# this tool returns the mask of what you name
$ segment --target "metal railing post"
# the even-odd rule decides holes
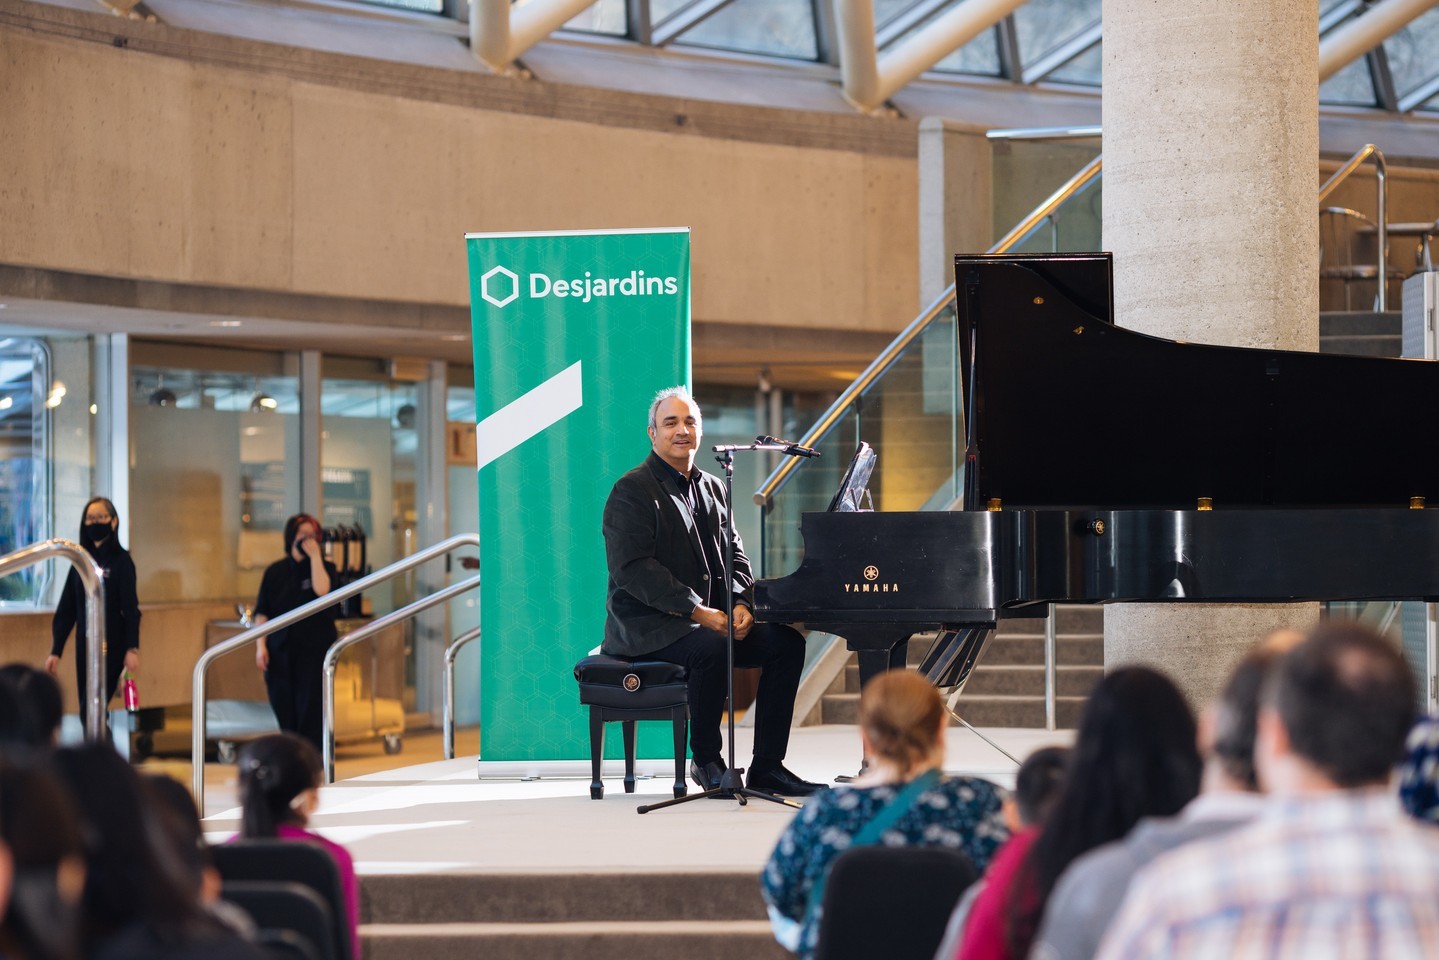
[[[324,749],[325,783],[335,783],[335,668],[340,662],[340,655],[357,643],[407,620],[479,586],[479,577],[471,577],[430,594],[376,619],[358,629],[352,630],[333,643],[325,654],[324,689],[324,718],[321,722],[321,745]]]
[[[58,556],[68,559],[79,575],[86,596],[85,605],[87,642],[87,689],[83,691],[85,699],[85,734],[87,741],[104,742],[107,738],[106,710],[108,699],[105,687],[107,648],[103,570],[95,559],[77,543],[63,538],[53,538],[18,550],[0,558],[0,577]]]
[[[1376,239],[1378,244],[1376,309],[1381,313],[1387,310],[1388,227],[1387,222],[1387,164],[1383,154],[1374,144],[1365,144],[1319,188],[1318,203],[1321,208],[1336,188],[1368,160],[1373,160],[1376,173]]]
[[[323,669],[323,701],[322,746],[325,783],[334,783],[335,730],[334,681],[339,656],[346,649],[390,627],[403,622],[426,610],[445,602],[479,586],[481,577],[476,576],[451,585],[381,617],[339,638],[326,653]]]
[[[479,547],[479,535],[467,533],[454,536],[405,558],[291,611],[241,633],[207,650],[197,661],[192,675],[192,791],[200,816],[204,818],[204,756],[206,736],[206,700],[205,679],[209,666],[215,659],[297,622],[423,564],[462,547]]]
[[[1057,729],[1057,614],[1056,605],[1052,603],[1048,605],[1048,614],[1045,625],[1044,650],[1045,700],[1046,730],[1052,731]]]
[[[455,639],[444,651],[442,693],[442,719],[444,760],[454,759],[455,747],[455,702],[454,681],[455,661],[460,648],[481,636],[481,627],[475,627],[466,631]]]

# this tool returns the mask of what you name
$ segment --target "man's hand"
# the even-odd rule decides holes
[[[689,618],[703,627],[722,633],[727,631],[727,618],[722,610],[697,605]]]
[[[750,631],[755,621],[753,615],[747,605],[737,604],[733,607],[734,635],[736,639],[744,639]]]
[[[53,676],[57,676],[60,661],[59,657],[52,654],[47,656],[44,662],[44,668],[46,672]]]

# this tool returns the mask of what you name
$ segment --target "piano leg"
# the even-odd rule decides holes
[[[907,666],[909,637],[905,637],[887,649],[864,649],[857,651],[860,673],[861,688],[863,689],[873,677],[892,669],[901,669]]]

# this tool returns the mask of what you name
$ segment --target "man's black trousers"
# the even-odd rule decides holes
[[[745,639],[735,638],[735,667],[758,667],[762,669],[755,702],[754,757],[780,762],[785,758],[795,700],[804,661],[804,639],[797,631],[787,625],[755,622]],[[702,764],[721,759],[720,727],[727,693],[725,633],[699,627],[666,647],[645,656],[682,665],[687,669],[692,758]]]

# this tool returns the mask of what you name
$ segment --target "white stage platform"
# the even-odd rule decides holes
[[[704,800],[638,816],[635,806],[671,796],[669,776],[640,780],[635,794],[626,795],[619,777],[606,780],[606,798],[596,802],[588,797],[589,777],[531,780],[478,779],[475,756],[410,766],[345,780],[324,788],[313,828],[350,849],[361,875],[497,872],[536,873],[759,870],[794,812],[788,807],[757,800],[742,808],[732,800]],[[830,781],[837,773],[854,773],[861,753],[857,728],[833,725],[795,729],[786,765],[808,779]],[[946,771],[989,778],[1006,787],[1013,785],[1014,764],[966,729],[949,728]],[[1072,731],[992,729],[982,731],[1019,759],[1038,747],[1071,742]],[[231,808],[208,817],[204,824],[211,840],[225,840],[238,829],[239,810]],[[736,758],[741,766],[749,763],[750,730],[738,729]]]

